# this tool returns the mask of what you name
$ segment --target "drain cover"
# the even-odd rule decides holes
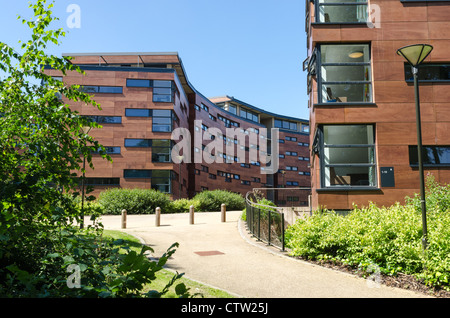
[[[193,253],[200,255],[198,256],[207,256],[218,255],[225,254],[219,251],[198,251]]]

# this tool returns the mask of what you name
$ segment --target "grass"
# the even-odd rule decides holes
[[[222,290],[213,288],[195,281],[183,277],[176,282],[180,283],[184,283],[192,295],[197,293],[196,297],[211,298],[234,298],[236,297]],[[104,230],[104,237],[114,240],[122,239],[126,245],[137,252],[139,252],[142,246],[139,239],[129,234],[120,231],[108,230]],[[165,287],[167,283],[175,274],[169,270],[163,269],[156,274],[157,279],[153,281],[151,285],[148,286],[148,289],[161,290]],[[177,297],[173,286],[165,296],[165,298],[175,298]]]

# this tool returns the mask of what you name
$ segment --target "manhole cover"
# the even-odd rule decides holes
[[[198,256],[207,256],[218,255],[225,254],[219,251],[198,251],[193,253],[200,255]]]

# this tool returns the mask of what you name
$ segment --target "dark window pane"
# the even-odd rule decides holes
[[[94,122],[102,124],[118,124],[122,122],[122,118],[119,116],[86,116],[88,119]]]
[[[120,184],[120,178],[86,178],[85,181],[85,185],[96,186],[119,186]]]
[[[424,165],[446,165],[446,166],[450,165],[450,146],[423,146],[423,152],[422,159]],[[417,146],[409,146],[409,156],[411,165],[418,165],[418,153]]]
[[[150,80],[142,79],[127,79],[126,84],[127,87],[150,87]]]
[[[125,139],[125,147],[151,147],[151,140],[149,139]]]
[[[139,170],[129,169],[125,169],[124,172],[124,178],[151,178],[152,176],[152,170]]]
[[[420,64],[419,69],[418,77],[419,81],[450,81],[450,64]],[[404,68],[405,70],[405,80],[410,81],[414,80],[411,66],[409,64],[405,64]]]
[[[151,117],[151,110],[149,109],[126,109],[125,111],[125,115],[128,117]]]

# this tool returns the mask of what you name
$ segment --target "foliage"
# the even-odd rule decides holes
[[[431,179],[427,179],[427,210],[428,246],[425,253],[422,244],[423,234],[421,212],[417,209],[419,197],[408,199],[405,205],[396,204],[390,207],[378,207],[372,204],[364,208],[355,207],[348,215],[344,216],[331,211],[317,212],[307,219],[300,219],[286,231],[286,245],[293,250],[291,254],[311,259],[333,260],[366,270],[375,263],[382,273],[392,275],[400,273],[414,275],[424,280],[426,284],[450,289],[450,215],[447,203],[450,192],[449,186],[440,186]]]
[[[198,201],[198,211],[208,212],[221,211],[221,204],[226,204],[227,211],[236,210],[241,210],[245,208],[245,199],[239,194],[224,190],[213,190],[209,191],[203,191],[194,196],[194,200]]]
[[[98,199],[97,203],[103,207],[104,214],[119,215],[124,208],[129,215],[134,214],[154,214],[157,207],[160,207],[163,214],[171,211],[171,201],[169,195],[153,189],[127,189],[113,188],[101,192]]]
[[[148,261],[144,253],[150,248],[145,247],[139,252],[117,253],[123,247],[114,242],[106,242],[101,239],[102,227],[98,224],[81,230],[73,226],[81,221],[82,215],[74,199],[77,195],[77,175],[84,171],[81,165],[83,156],[87,164],[93,169],[91,151],[100,149],[103,157],[110,160],[101,144],[83,132],[83,127],[100,127],[69,108],[63,101],[80,102],[101,109],[88,95],[81,92],[78,86],[68,86],[43,73],[44,67],[50,67],[64,74],[69,71],[82,72],[79,68],[71,64],[69,59],[46,55],[44,51],[49,43],[59,44],[59,38],[65,35],[63,29],[53,30],[49,29],[51,22],[58,19],[52,16],[53,4],[47,5],[45,0],[37,0],[36,4],[30,4],[35,16],[28,20],[20,18],[31,30],[31,39],[21,44],[21,53],[4,43],[0,42],[0,69],[3,74],[0,80],[0,297],[158,297],[165,293],[153,291],[142,294],[142,286],[154,279],[154,273],[160,269],[175,250],[176,245],[171,246],[157,263]],[[81,279],[80,287],[70,288],[68,282],[69,270],[79,268]],[[100,213],[97,207],[86,203],[86,213],[94,218]],[[180,296],[190,295],[185,287],[181,285],[177,288]],[[173,284],[181,275],[176,275],[168,284]]]
[[[169,210],[169,212],[176,213],[178,213],[189,212],[190,208],[190,206],[194,206],[194,211],[198,211],[199,203],[199,201],[194,199],[178,199],[173,201]]]

